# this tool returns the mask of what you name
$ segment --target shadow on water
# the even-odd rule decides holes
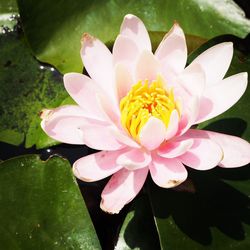
[[[149,190],[155,217],[168,220],[173,220],[178,227],[178,229],[191,239],[205,246],[213,246],[212,230],[216,228],[224,235],[234,240],[241,241],[245,240],[246,234],[243,227],[243,223],[250,225],[250,201],[249,197],[250,193],[250,170],[249,165],[238,169],[228,169],[216,168],[210,171],[202,172],[189,169],[189,179],[185,183],[174,189],[164,189],[158,187],[150,180]],[[235,181],[244,181],[239,184]],[[167,222],[164,226],[168,226]],[[234,180],[234,182],[227,180]]]
[[[213,122],[204,128],[206,130],[213,131],[226,134],[237,136],[242,136],[242,135],[245,131],[247,128],[247,122],[242,119],[238,118],[225,118]]]

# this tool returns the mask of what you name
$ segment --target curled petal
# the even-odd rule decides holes
[[[178,141],[173,141],[167,142],[161,146],[159,147],[158,152],[157,150],[159,156],[166,158],[174,158],[183,154],[189,149],[190,149],[193,144],[193,139],[186,139]]]
[[[166,129],[164,123],[160,120],[159,119],[152,116],[142,128],[139,135],[139,139],[141,144],[149,150],[153,150],[157,148],[165,139],[166,133]]]
[[[187,136],[199,138],[209,138],[216,143],[222,148],[223,154],[223,158],[220,162],[219,166],[227,168],[231,168],[238,167],[246,165],[250,163],[250,144],[246,141],[238,137],[219,133],[203,130],[197,130],[191,129],[187,132]]]
[[[121,154],[120,155],[117,159],[117,164],[125,167],[130,170],[147,167],[151,161],[151,155],[145,151],[143,151],[140,149],[132,149],[128,151]]]
[[[102,210],[112,214],[117,213],[128,203],[138,194],[142,187],[146,179],[148,171],[148,168],[144,168],[131,171],[124,168],[119,171],[113,175],[105,187],[101,195],[102,199],[100,206]]]
[[[180,184],[186,180],[187,176],[187,171],[179,159],[168,159],[157,156],[156,155],[153,159],[152,163],[150,165],[150,173],[153,180],[158,186],[165,188],[171,188],[176,186]]]
[[[147,31],[142,21],[137,17],[131,14],[129,14],[125,16],[122,24],[120,30],[120,34],[126,36],[132,40],[136,43],[138,48],[143,49],[145,49],[151,51],[151,42]]]
[[[97,181],[107,177],[120,170],[122,167],[116,163],[118,157],[123,151],[121,150],[117,150],[119,151],[104,151],[93,154],[83,157],[76,161],[73,165],[73,170],[74,174],[77,178],[87,182]]]
[[[244,93],[247,87],[247,73],[243,72],[229,77],[223,80],[219,83],[205,90],[203,97],[201,98],[199,115],[198,116],[196,123],[202,122],[212,118],[224,112],[234,105],[240,98]]]
[[[45,110],[41,115],[42,120],[41,125],[42,129],[52,138],[61,142],[72,144],[84,144],[84,140],[83,140],[81,127],[89,122],[85,118],[85,113],[80,107],[73,105],[64,106],[51,110]]]
[[[172,70],[176,73],[180,73],[184,68],[186,64],[187,58],[187,50],[185,36],[183,31],[180,26],[176,23],[175,23],[172,28],[166,35],[163,39],[156,51],[155,54],[156,56],[160,61],[163,66],[164,69],[168,70],[169,67]]]
[[[216,45],[208,49],[201,54],[196,58],[194,60],[191,64],[196,64],[194,63],[200,64],[203,69],[205,73],[206,79],[206,85],[209,86],[216,84],[223,79],[230,65],[232,59],[233,53],[233,46],[232,42],[225,42]]]
[[[191,148],[184,154],[178,157],[182,163],[192,168],[199,170],[207,170],[216,167],[222,159],[223,155],[223,153],[219,145],[209,139],[199,138],[193,138],[194,142]]]

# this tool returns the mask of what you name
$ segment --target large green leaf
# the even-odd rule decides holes
[[[142,0],[130,0],[126,1],[120,0],[99,0],[89,1],[77,0],[73,1],[69,0],[62,0],[54,2],[47,0],[40,1],[26,0],[17,0],[25,33],[30,44],[35,54],[41,61],[48,62],[56,67],[63,73],[71,71],[81,72],[82,68],[82,64],[79,54],[81,37],[84,32],[88,32],[99,38],[106,43],[114,41],[119,31],[119,27],[125,14],[132,13],[139,16],[145,23],[149,31],[168,31],[176,19],[184,29],[185,33],[207,38],[226,33],[233,34],[244,38],[250,32],[250,21],[246,19],[241,9],[231,0],[215,0],[211,1],[195,0],[185,1],[187,0],[161,0],[157,1],[151,0],[146,2]]]
[[[100,246],[88,213],[77,184],[72,174],[69,162],[59,157],[54,157],[45,162],[40,160],[38,155],[27,155],[8,160],[0,164],[0,240],[0,248],[6,250],[33,249],[82,249],[87,250],[91,249],[95,250],[100,249]]]
[[[34,58],[31,54],[30,50],[20,37],[16,33],[13,32],[0,35],[0,45],[1,49],[0,64],[0,111],[1,115],[0,124],[0,141],[18,145],[23,142],[25,136],[25,146],[30,147],[35,144],[37,148],[40,148],[56,144],[56,142],[47,136],[41,129],[40,124],[39,112],[44,108],[48,108],[57,107],[68,95],[64,88],[62,81],[62,76],[52,68],[42,66]]]
[[[249,197],[250,193],[250,170],[249,165],[242,168],[232,169],[225,169],[219,168],[209,171],[202,172],[202,171],[189,170],[189,178],[186,182],[175,189],[168,190],[159,188],[154,184],[150,183],[148,191],[160,239],[162,249],[190,249],[194,250],[209,249],[223,250],[231,248],[244,250],[250,248],[250,201]],[[250,131],[249,122],[250,122],[249,109],[250,89],[249,86],[244,95],[236,105],[221,115],[199,125],[198,127],[239,136],[249,140],[250,136]],[[242,40],[232,36],[221,36],[208,42],[192,53],[189,57],[189,62],[206,49],[217,43],[227,41],[234,41],[235,49],[233,60],[227,75],[230,75],[241,72],[246,71],[250,74],[250,61],[248,48],[249,38]]]
[[[159,241],[153,218],[152,213],[147,196],[144,194],[136,198],[135,202],[128,213],[123,224],[121,229],[116,247],[117,250],[141,249],[146,250],[159,249]]]

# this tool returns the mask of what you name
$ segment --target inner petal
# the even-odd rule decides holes
[[[127,95],[121,99],[120,104],[121,117],[121,121],[122,125],[125,129],[135,140],[139,142],[139,135],[141,130],[148,121],[150,117],[154,117],[162,121],[167,128],[169,124],[171,114],[173,110],[177,110],[180,117],[181,104],[175,99],[173,88],[167,88],[163,78],[159,74],[157,79],[150,82],[146,79],[144,80],[140,80],[135,84],[131,88]]]

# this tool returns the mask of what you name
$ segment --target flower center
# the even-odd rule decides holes
[[[141,130],[151,116],[153,116],[159,119],[168,127],[170,116],[173,110],[176,109],[180,116],[180,107],[179,102],[175,101],[173,90],[172,88],[168,90],[164,87],[164,83],[162,78],[158,75],[157,80],[152,81],[150,85],[148,80],[140,81],[133,85],[131,89],[126,96],[121,99],[120,104],[121,118],[121,122],[123,126],[133,138],[139,141],[138,136]]]

